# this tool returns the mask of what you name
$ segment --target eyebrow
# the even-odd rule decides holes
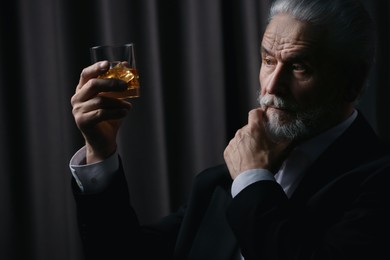
[[[309,54],[306,52],[302,52],[304,53],[290,53],[288,57],[287,56],[287,61],[305,60],[309,60]],[[275,54],[273,52],[262,45],[261,46],[261,53],[264,53],[268,55],[275,56]]]
[[[272,54],[271,51],[267,49],[262,45],[261,46],[261,53],[271,54],[272,56],[273,52]]]

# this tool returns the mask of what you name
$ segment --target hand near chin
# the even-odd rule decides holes
[[[287,154],[289,150],[288,149],[290,142],[279,142],[277,143],[270,140],[266,134],[263,122],[264,112],[261,108],[250,110],[248,117],[248,124],[237,131],[233,139],[229,143],[224,152],[224,158],[229,170],[231,177],[234,179],[241,173],[247,170],[254,169],[266,169],[276,173],[276,171]]]

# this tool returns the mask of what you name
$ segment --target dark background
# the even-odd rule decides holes
[[[189,192],[193,176],[206,167],[223,162],[223,150],[238,128],[245,124],[248,111],[256,106],[258,93],[259,43],[266,23],[269,0],[129,0],[13,0],[0,8],[0,224],[0,259],[57,260],[81,260],[79,235],[76,228],[75,207],[70,188],[71,173],[68,166],[70,158],[84,143],[72,117],[70,100],[78,81],[81,69],[89,65],[89,47],[96,45],[135,42],[137,63],[141,79],[141,98],[133,100],[133,109],[125,120],[119,136],[120,153],[124,161],[133,202],[143,223],[152,221],[177,208],[185,199]],[[389,2],[381,0],[364,0],[378,25],[379,45],[377,61],[370,77],[368,90],[359,107],[382,137],[390,141],[389,103],[390,99],[389,78]]]

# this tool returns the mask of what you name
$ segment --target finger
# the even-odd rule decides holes
[[[262,122],[263,114],[264,112],[262,108],[255,108],[257,109],[252,109],[248,114],[248,125],[251,126],[260,126],[261,122]]]
[[[107,61],[102,61],[95,63],[90,66],[83,69],[81,73],[79,83],[77,87],[77,89],[79,89],[83,87],[90,79],[95,78],[104,73],[109,69],[109,62]]]
[[[242,139],[245,133],[244,134],[246,126],[245,126],[242,128],[237,130],[233,138],[229,141],[228,146],[228,147],[232,147],[233,148],[237,147],[237,146]]]
[[[92,99],[88,100],[84,102],[78,102],[73,104],[73,111],[72,111],[75,117],[78,117],[79,115],[87,113],[93,111],[102,109],[102,110],[106,109],[113,110],[119,110],[124,109],[128,110],[132,107],[131,103],[128,102],[124,100],[123,100],[99,96]]]
[[[95,125],[101,122],[105,121],[122,119],[123,118],[127,115],[129,110],[127,109],[99,109],[88,112],[87,112],[81,115],[80,120],[80,127],[92,125]]]
[[[104,92],[123,91],[127,89],[127,83],[121,80],[112,78],[113,79],[98,79],[92,78],[81,88],[77,90],[72,101],[73,102],[83,102],[87,100],[91,99],[97,96],[99,93]]]
[[[132,107],[131,103],[127,102],[128,101],[118,99],[98,96],[94,98],[83,102],[77,102],[73,103],[73,108],[72,112],[76,121],[77,125],[82,125],[91,121],[88,117],[95,118],[97,120],[112,119],[116,119],[126,115],[123,111],[128,111]],[[115,111],[119,111],[117,116]],[[111,114],[114,117],[109,118]],[[108,113],[105,112],[108,111]]]
[[[102,96],[98,96],[92,99],[91,99],[79,104],[80,111],[83,112],[87,112],[100,109],[109,109],[113,110],[118,109],[129,109],[133,106],[132,105],[131,103],[125,100],[107,97]]]
[[[225,149],[223,154],[225,162],[228,168],[228,170],[233,179],[236,178],[233,176],[236,176],[236,170],[235,170],[233,161],[231,157],[232,152],[232,148],[231,145],[228,145]]]
[[[101,122],[106,121],[122,119],[124,117],[128,114],[129,109],[125,108],[96,108],[98,109],[88,110],[80,110],[76,112],[74,112],[74,115],[76,123],[80,129],[86,129],[92,126],[92,127]]]

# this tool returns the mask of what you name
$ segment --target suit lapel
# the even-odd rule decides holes
[[[224,259],[232,259],[232,254],[236,251],[237,243],[225,217],[227,207],[231,200],[230,188],[232,181],[226,165],[221,165],[216,167],[210,168],[198,175],[195,180],[193,189],[177,239],[174,255],[174,259],[198,259],[202,260],[213,259],[223,260]]]
[[[226,210],[232,198],[227,192],[218,186],[215,190],[211,200],[210,205],[207,210],[196,235],[189,255],[189,259],[196,259],[203,260],[212,259],[225,260],[232,259],[232,257],[237,250],[237,241],[226,219]]]

